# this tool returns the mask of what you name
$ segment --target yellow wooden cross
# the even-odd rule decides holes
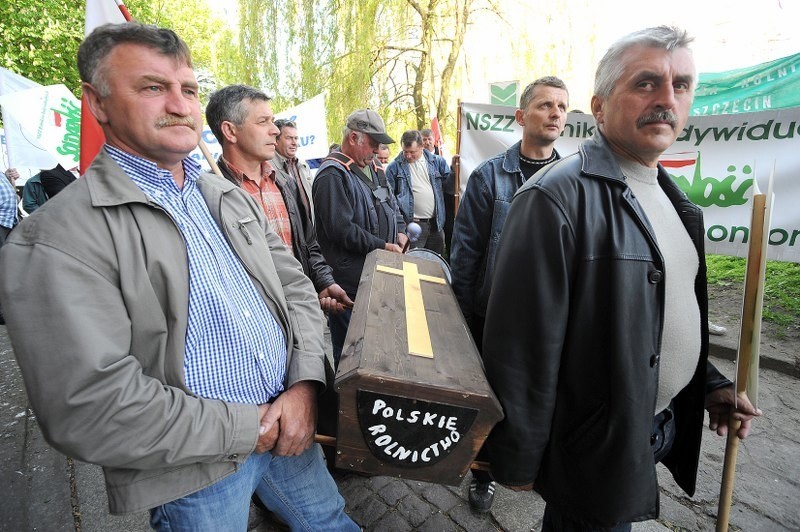
[[[433,358],[433,354],[428,325],[426,317],[420,282],[424,281],[442,284],[447,284],[443,278],[419,274],[418,268],[415,263],[403,261],[403,270],[377,264],[377,271],[402,276],[404,281],[404,290],[407,332],[409,354],[422,357]]]

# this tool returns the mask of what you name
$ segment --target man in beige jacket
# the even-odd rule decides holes
[[[151,525],[158,530],[246,530],[252,492],[293,528],[321,530],[357,530],[313,440],[316,395],[325,385],[332,367],[322,348],[322,316],[314,289],[296,261],[268,225],[259,206],[248,195],[220,178],[203,173],[188,155],[198,142],[202,120],[189,50],[173,31],[131,23],[98,27],[81,45],[77,60],[89,106],[108,141],[85,175],[36,212],[10,237],[0,256],[0,300],[15,302],[7,314],[10,335],[32,405],[47,440],[62,453],[104,466],[111,512],[124,513],[151,509]],[[42,321],[56,334],[41,335]]]

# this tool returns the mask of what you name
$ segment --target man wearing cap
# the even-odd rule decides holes
[[[405,224],[400,214],[396,200],[387,182],[383,169],[376,161],[379,144],[395,143],[386,133],[384,122],[374,110],[363,109],[353,112],[348,118],[344,129],[340,151],[331,153],[322,163],[313,183],[313,199],[318,240],[324,256],[333,269],[334,277],[350,298],[354,300],[366,255],[377,248],[401,253],[406,242]],[[349,309],[342,313],[328,316],[335,363],[338,364],[351,314]]]

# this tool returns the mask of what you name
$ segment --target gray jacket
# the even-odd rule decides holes
[[[188,307],[189,282],[185,240],[171,218],[148,199],[104,151],[95,160],[86,175],[35,212],[11,236],[0,254],[0,293],[12,342],[31,403],[46,440],[62,453],[104,467],[111,513],[139,512],[195,492],[236,471],[255,446],[258,436],[258,406],[198,398],[186,388],[183,368]],[[255,201],[231,183],[204,173],[197,182],[212,214],[284,332],[287,343],[286,388],[303,379],[325,383],[333,365],[323,352],[323,319],[315,291],[298,264],[269,226]]]

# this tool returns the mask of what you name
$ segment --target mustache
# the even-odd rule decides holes
[[[187,126],[193,129],[197,130],[197,122],[193,117],[189,116],[184,117],[172,116],[164,116],[157,120],[155,124],[156,128],[161,128],[175,126]]]
[[[669,110],[663,110],[661,111],[655,111],[640,117],[636,123],[637,128],[640,128],[651,123],[668,122],[673,129],[677,126],[678,118],[676,114]]]

